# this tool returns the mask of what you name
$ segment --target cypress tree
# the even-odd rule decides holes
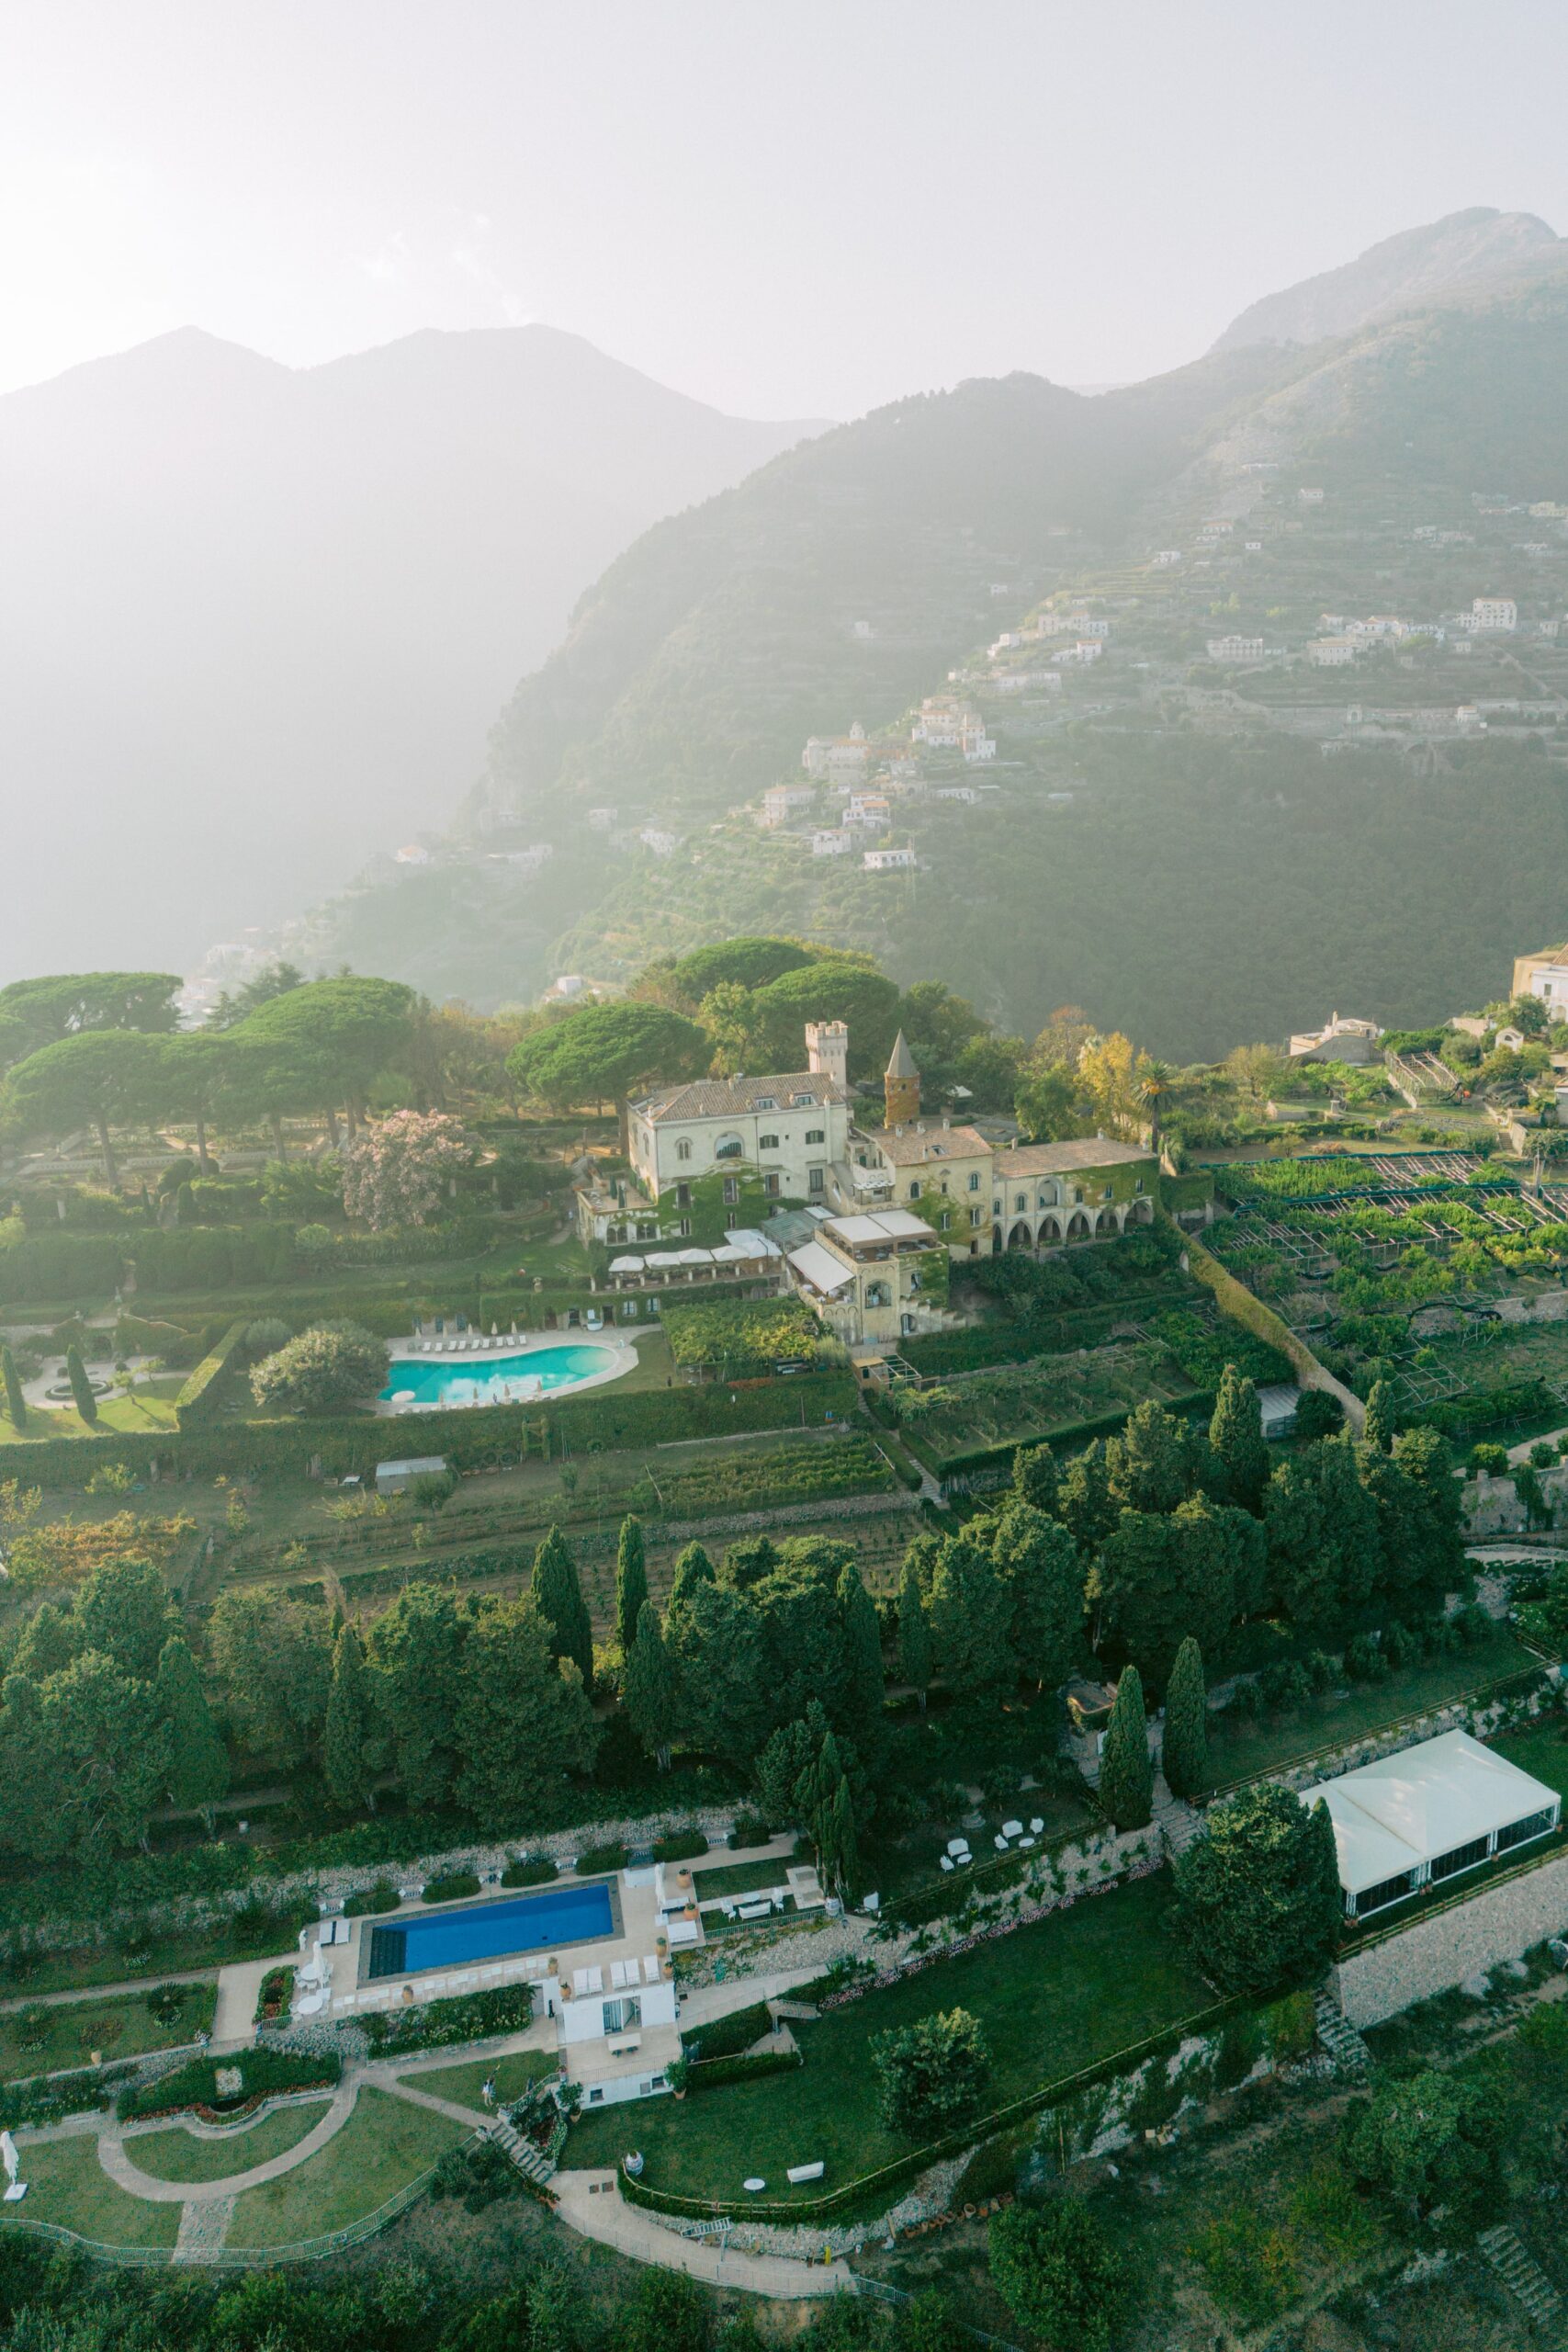
[[[1152,1814],[1153,1771],[1148,1745],[1146,1719],[1142,1683],[1137,1668],[1129,1664],[1122,1673],[1104,1738],[1099,1784],[1099,1798],[1118,1831],[1135,1830],[1148,1826]]]
[[[1201,1790],[1207,1779],[1208,1762],[1206,1688],[1200,1645],[1189,1635],[1179,1645],[1167,1689],[1162,1762],[1165,1778],[1174,1795],[1190,1799]]]
[[[1259,1510],[1270,1473],[1268,1442],[1263,1434],[1261,1416],[1253,1382],[1240,1375],[1234,1364],[1224,1366],[1209,1430],[1209,1442],[1224,1476],[1226,1498],[1255,1513]]]
[[[159,1657],[154,1686],[154,1707],[169,1728],[171,1764],[169,1794],[177,1806],[201,1810],[210,1834],[216,1804],[227,1792],[231,1780],[228,1756],[210,1713],[192,1655],[185,1640],[177,1635],[167,1640]]]
[[[675,1668],[665,1643],[659,1613],[650,1600],[641,1606],[631,1647],[626,1653],[623,1683],[624,1702],[634,1731],[660,1770],[668,1770],[676,1717],[677,1693]]]
[[[65,1369],[77,1411],[85,1423],[90,1427],[96,1426],[98,1416],[98,1407],[79,1349],[73,1343],[67,1350]]]
[[[26,1428],[28,1415],[21,1381],[9,1345],[0,1345],[0,1383],[3,1386],[7,1414],[18,1434]]]
[[[1392,1453],[1395,1430],[1395,1407],[1393,1390],[1386,1380],[1380,1378],[1372,1385],[1366,1403],[1364,1441],[1384,1454]]]
[[[912,1556],[905,1560],[897,1603],[897,1661],[900,1679],[917,1692],[920,1712],[925,1712],[933,1663],[931,1633],[922,1596],[917,1563]]]
[[[635,1642],[641,1609],[649,1598],[643,1528],[639,1519],[630,1515],[622,1521],[618,1538],[615,1590],[617,1639],[624,1662]]]
[[[364,1803],[373,1814],[376,1809],[375,1773],[369,1758],[375,1733],[375,1706],[363,1649],[354,1623],[344,1623],[336,1638],[324,1733],[323,1760],[326,1783],[336,1804],[349,1810]]]
[[[552,1526],[536,1553],[530,1591],[547,1624],[552,1657],[570,1658],[578,1666],[585,1692],[592,1687],[593,1665],[592,1623],[582,1596],[574,1555],[558,1528]]]
[[[859,1883],[858,1842],[851,1793],[846,1777],[840,1774],[828,1819],[830,1883],[841,1895],[852,1896]]]
[[[842,1703],[845,1719],[863,1741],[880,1727],[886,1693],[880,1624],[874,1604],[866,1591],[856,1566],[851,1563],[841,1570],[836,1591],[841,1619]]]
[[[1033,1445],[1019,1447],[1014,1455],[1012,1483],[1018,1497],[1050,1516],[1055,1516],[1059,1496],[1059,1474],[1055,1455],[1049,1443],[1044,1442]]]
[[[699,1584],[715,1585],[717,1577],[711,1558],[700,1543],[694,1541],[685,1546],[676,1561],[669,1603],[670,1614],[674,1615],[685,1608]]]

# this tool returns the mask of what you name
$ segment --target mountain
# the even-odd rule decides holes
[[[218,935],[280,917],[310,889],[447,808],[482,764],[485,730],[513,679],[558,639],[581,591],[651,522],[706,498],[819,426],[734,419],[657,384],[570,334],[536,327],[420,334],[316,368],[294,370],[192,329],[0,398],[0,763],[9,876],[0,976],[117,963],[185,965]]]
[[[517,689],[492,733],[489,768],[431,868],[368,874],[300,929],[299,949],[488,1001],[533,996],[559,971],[624,978],[650,956],[739,930],[777,928],[873,949],[900,978],[938,976],[1024,1032],[1068,999],[1179,1058],[1320,1021],[1337,1005],[1402,1024],[1437,1018],[1504,985],[1515,935],[1558,935],[1568,923],[1559,876],[1568,857],[1568,640],[1535,630],[1568,607],[1568,266],[1540,258],[1517,277],[1467,282],[1439,302],[1304,348],[1247,344],[1148,383],[1089,398],[1022,375],[900,402],[778,457],[745,481],[644,535],[582,598],[564,642]],[[937,789],[976,783],[958,760],[927,762],[929,793],[896,803],[891,838],[918,851],[912,874],[866,873],[858,855],[814,859],[806,831],[759,831],[756,796],[799,768],[807,736],[896,728],[953,676],[978,703],[999,746],[979,802],[939,803]],[[1060,691],[1011,695],[998,671],[1052,654],[983,650],[1053,597],[1063,610],[1087,598],[1110,632],[1100,662],[1062,672]],[[1350,680],[1322,674],[1306,655],[1325,611],[1450,620],[1449,639],[1390,642]],[[1517,598],[1524,636],[1472,641],[1450,619],[1481,594]],[[1209,640],[1229,635],[1282,648],[1280,661],[1231,680],[1204,658]],[[1457,732],[1456,708],[1496,696],[1484,736]]]
[[[1562,241],[1538,216],[1473,207],[1380,242],[1350,262],[1259,300],[1239,314],[1211,348],[1217,353],[1260,344],[1308,345],[1351,333],[1393,311],[1427,307],[1459,288],[1484,278],[1517,275],[1521,268],[1561,254]]]

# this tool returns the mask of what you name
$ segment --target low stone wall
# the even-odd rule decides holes
[[[1568,1929],[1568,1856],[1558,1856],[1499,1885],[1479,1890],[1473,1896],[1345,1958],[1330,1972],[1334,1993],[1348,2021],[1359,2029],[1373,2025],[1504,1962],[1519,1958],[1534,1946]]]

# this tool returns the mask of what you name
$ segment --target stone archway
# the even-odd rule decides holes
[[[1089,1216],[1082,1208],[1075,1210],[1068,1220],[1066,1238],[1068,1242],[1086,1240],[1091,1238],[1091,1228]]]
[[[1151,1198],[1145,1195],[1135,1199],[1131,1205],[1128,1215],[1128,1223],[1144,1226],[1152,1225],[1154,1218],[1154,1204]]]
[[[1060,1247],[1063,1237],[1060,1216],[1054,1213],[1047,1213],[1040,1218],[1037,1238],[1037,1247],[1042,1249]]]
[[[1009,1250],[1029,1250],[1033,1245],[1028,1224],[1021,1220],[1013,1224],[1008,1235],[1007,1246]]]
[[[1121,1227],[1117,1209],[1113,1206],[1105,1206],[1098,1212],[1095,1223],[1096,1238],[1121,1232]]]

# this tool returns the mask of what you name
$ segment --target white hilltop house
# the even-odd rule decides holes
[[[1371,1060],[1382,1032],[1376,1023],[1334,1012],[1329,1023],[1316,1032],[1292,1034],[1287,1050],[1292,1060],[1337,1061],[1351,1066],[1364,1066]]]

